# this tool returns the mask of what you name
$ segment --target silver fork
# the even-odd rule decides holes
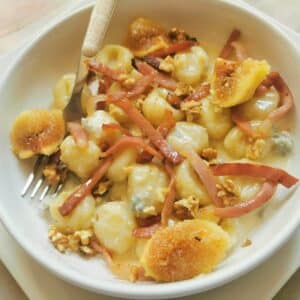
[[[63,115],[66,122],[77,120],[82,116],[82,112],[80,102],[80,93],[87,76],[88,72],[84,62],[84,59],[95,56],[98,50],[102,44],[115,6],[116,0],[97,0],[93,9],[86,34],[82,46],[81,53],[77,70],[75,84],[73,88],[71,97],[63,112]],[[52,190],[55,195],[62,189],[66,180],[59,181],[57,185],[53,187],[45,182],[46,179],[42,172],[43,168],[50,162],[50,157],[39,155],[32,170],[29,175],[23,188],[21,191],[21,196],[24,197],[31,191],[30,198],[35,198],[43,186],[42,192],[40,194],[39,200],[43,200],[48,193]]]

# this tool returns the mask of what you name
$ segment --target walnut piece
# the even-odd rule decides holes
[[[217,184],[218,193],[217,194],[218,197],[221,198],[225,206],[232,206],[240,202],[240,191],[239,187],[235,185],[233,181],[230,179],[226,178],[224,181],[224,182]]]
[[[174,71],[174,65],[173,58],[171,56],[167,56],[165,59],[160,62],[159,67],[160,70],[164,71],[169,73]]]
[[[188,122],[192,122],[200,118],[202,110],[202,107],[201,102],[193,100],[185,102],[182,102],[180,106],[180,110],[186,114],[186,117]]]
[[[111,181],[107,180],[108,181],[103,181],[99,183],[97,187],[93,190],[93,195],[96,197],[100,196],[100,197],[102,196],[108,191],[112,184]]]
[[[190,197],[179,200],[174,203],[174,207],[175,215],[182,219],[191,218],[196,218],[197,215],[199,210],[200,204],[200,199],[194,196],[190,196]]]
[[[206,160],[209,161],[213,160],[217,158],[217,150],[213,148],[209,147],[208,148],[204,148],[201,152],[201,157]]]
[[[70,229],[62,229],[54,225],[50,225],[48,232],[48,237],[57,250],[63,253],[68,252],[66,251],[72,252],[76,252],[91,256],[97,254],[90,245],[94,234],[92,230],[82,230],[74,231]]]
[[[179,82],[178,81],[177,86],[174,93],[175,93],[176,96],[179,96],[188,95],[194,92],[194,88],[190,85],[187,84],[183,82]]]

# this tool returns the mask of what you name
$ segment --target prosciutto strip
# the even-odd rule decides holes
[[[184,41],[180,41],[170,44],[167,48],[163,48],[150,53],[151,56],[158,57],[166,57],[166,56],[174,54],[178,52],[187,50],[191,48],[193,46],[197,44],[195,41],[187,40],[182,40]]]
[[[129,99],[137,97],[144,93],[147,89],[153,82],[154,80],[155,74],[151,74],[144,76],[138,80],[134,86],[130,91],[126,91],[122,90],[117,92],[111,93],[113,94],[108,94],[108,98],[114,99],[116,101],[121,100],[119,99],[127,98]]]
[[[220,217],[224,218],[228,218],[239,217],[252,211],[257,208],[261,206],[273,197],[273,196],[276,191],[277,184],[271,181],[267,181],[265,182],[264,182],[259,192],[252,198],[237,205],[230,207],[219,208],[215,208],[215,214]]]
[[[103,123],[102,128],[104,131],[115,130],[119,131],[123,134],[127,136],[132,136],[129,130],[125,128],[118,124],[110,123],[112,124],[104,124]]]
[[[284,170],[268,166],[249,163],[225,163],[221,164],[217,164],[209,167],[215,176],[246,176],[260,178],[265,178],[266,180],[281,184],[286,187],[289,188],[298,183],[299,179],[289,174]]]
[[[89,179],[84,183],[79,186],[66,200],[59,208],[59,211],[62,216],[66,216],[72,213],[72,212],[77,206],[86,196],[90,194],[92,190],[105,174],[112,162],[113,159],[114,158],[110,157],[104,160],[103,160],[99,166],[95,171],[90,179]]]
[[[252,127],[249,121],[245,120],[238,111],[238,110],[234,108],[231,110],[232,114],[231,113],[232,120],[246,135],[254,138],[257,137],[257,133],[255,131]]]
[[[209,167],[193,149],[189,149],[187,150],[186,151],[186,156],[191,165],[203,183],[208,193],[208,194],[213,201],[215,205],[219,207],[224,205],[223,204],[222,200],[217,196],[217,181]]]
[[[229,58],[231,54],[234,49],[232,45],[232,43],[236,41],[240,38],[241,34],[240,30],[234,29],[231,33],[227,41],[226,41],[225,45],[219,55],[219,57],[224,58],[222,59],[227,59]]]
[[[110,253],[106,248],[99,244],[97,240],[96,239],[92,239],[90,245],[93,250],[98,253],[104,257],[108,265],[111,266],[113,265],[112,257]]]
[[[137,59],[135,59],[134,63],[138,70],[138,71],[144,75],[153,75],[154,77],[154,82],[158,84],[160,86],[173,91],[177,88],[177,84],[176,80],[169,76],[157,71],[156,69],[152,67],[148,64],[147,63]]]
[[[163,158],[161,154],[149,145],[144,142],[142,138],[125,136],[117,140],[117,142],[104,153],[103,154],[104,157],[107,157],[129,146],[140,147],[145,151],[161,160]]]
[[[269,77],[280,96],[280,106],[269,114],[268,119],[273,122],[275,122],[281,119],[293,108],[294,104],[294,99],[292,94],[286,83],[278,72],[273,72],[269,74]]]
[[[138,154],[136,161],[137,163],[142,164],[148,163],[152,161],[153,157],[153,155],[152,155],[148,152],[144,150],[142,152]]]
[[[99,73],[106,77],[107,77],[115,81],[123,81],[125,73],[121,70],[116,70],[112,69],[105,65],[101,63],[99,63],[95,61],[89,61],[88,64],[88,68],[92,71],[96,73]]]
[[[169,182],[168,192],[166,196],[161,214],[161,225],[165,227],[166,226],[168,225],[168,221],[172,213],[173,209],[173,204],[175,200],[176,193],[175,186],[175,174],[173,168],[168,164],[166,164],[165,167],[168,174],[170,178],[170,184]]]
[[[163,226],[159,223],[155,223],[155,224],[145,227],[139,227],[134,229],[132,235],[138,238],[142,238],[147,239],[151,238],[154,233],[162,227]]]
[[[246,50],[244,46],[243,46],[241,42],[235,41],[231,43],[231,47],[235,50],[237,60],[239,61],[243,61],[243,60],[247,59],[248,55]]]
[[[67,125],[67,127],[75,142],[77,146],[81,147],[83,148],[87,146],[88,142],[88,136],[86,132],[82,126],[81,125],[81,124],[74,122],[68,122]]]
[[[174,107],[178,109],[180,108],[181,101],[182,101],[181,97],[178,96],[172,93],[169,93],[167,97],[167,99],[168,103],[172,105]]]
[[[163,137],[152,125],[133,105],[129,100],[125,98],[121,100],[115,102],[113,98],[111,99],[107,99],[122,109],[129,117],[149,138],[153,145],[158,148],[165,158],[169,161],[174,164],[179,164],[183,159],[180,154],[171,147],[166,141]]]
[[[175,126],[176,124],[176,120],[174,119],[172,111],[166,109],[164,117],[164,121],[161,123],[157,129],[161,134],[164,137],[166,137],[169,133]]]

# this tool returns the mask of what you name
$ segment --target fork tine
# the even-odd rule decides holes
[[[23,188],[21,192],[21,196],[24,197],[27,193],[30,187],[34,180],[40,165],[43,159],[43,157],[41,156],[39,156],[36,161],[34,165],[33,169],[29,175]]]
[[[30,198],[34,198],[37,193],[39,190],[41,186],[44,181],[44,177],[42,176],[43,177],[39,178],[36,184],[33,189],[31,195],[30,193]]]
[[[57,194],[61,191],[65,184],[68,178],[67,176],[64,181],[60,182],[59,182],[54,191],[54,192],[53,196],[57,196]]]
[[[49,184],[45,186],[40,196],[39,200],[41,201],[45,198],[49,191],[51,186]]]

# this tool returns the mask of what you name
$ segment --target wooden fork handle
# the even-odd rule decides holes
[[[115,6],[116,0],[97,0],[93,9],[90,19],[87,31],[83,42],[82,51],[83,55],[87,57],[91,57],[95,56],[101,45],[105,36],[113,11]]]

